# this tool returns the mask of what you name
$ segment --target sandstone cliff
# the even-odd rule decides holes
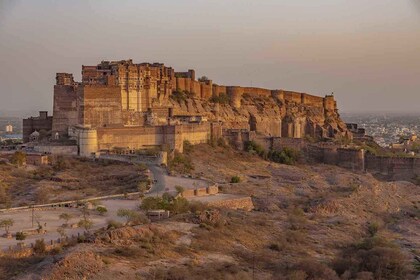
[[[252,92],[246,92],[240,96],[240,100],[235,104],[231,95],[224,99],[212,98],[208,100],[192,97],[180,100],[169,99],[167,105],[174,108],[174,115],[201,115],[206,117],[210,121],[222,121],[224,128],[241,129],[248,129],[263,135],[278,137],[285,137],[304,138],[306,135],[314,138],[329,138],[350,137],[349,133],[344,123],[339,116],[335,101],[330,95],[324,98],[299,93],[295,93],[280,91],[271,91],[270,95],[253,94]],[[309,102],[305,98],[312,97],[314,102]]]

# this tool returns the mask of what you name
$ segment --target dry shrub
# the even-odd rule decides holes
[[[115,249],[114,252],[116,255],[129,258],[136,258],[141,257],[145,255],[145,250],[142,248],[131,246],[127,246],[123,247],[120,247]]]
[[[340,257],[336,259],[333,265],[338,274],[343,276],[347,279],[355,278],[363,276],[363,279],[370,279],[371,275],[375,279],[410,279],[411,274],[408,257],[397,247],[391,243],[389,241],[379,237],[370,237],[372,238],[367,238],[358,244],[350,246],[343,251]]]
[[[292,268],[287,275],[287,279],[294,280],[319,280],[324,279],[333,280],[337,280],[341,279],[337,276],[336,272],[324,264],[313,260],[305,260],[292,267]]]
[[[80,252],[72,254],[68,256],[56,264],[53,268],[43,279],[50,280],[57,280],[66,279],[70,280],[83,279],[89,279],[103,268],[105,264],[99,256],[91,252],[85,251],[87,252]]]
[[[189,211],[195,214],[197,214],[203,212],[205,209],[206,211],[207,206],[203,203],[199,201],[190,201],[189,206]]]
[[[0,257],[0,279],[11,279],[16,276],[23,274],[26,272],[31,270],[35,266],[42,262],[45,258],[42,256],[38,256],[22,257],[18,257],[11,255],[4,255]]]
[[[200,225],[206,225],[212,227],[220,227],[226,224],[226,221],[220,211],[216,209],[211,209],[213,210],[207,210],[202,212],[198,217]]]
[[[301,208],[294,208],[290,210],[288,214],[288,221],[290,225],[290,229],[295,230],[302,229],[306,227],[307,223],[308,222],[304,212]]]
[[[203,265],[197,265],[192,263],[185,266],[172,267],[168,269],[158,269],[152,270],[148,276],[152,279],[161,280],[159,279],[172,280],[185,280],[218,279],[222,280],[223,279],[232,280],[236,279],[245,280],[252,279],[252,271],[245,270],[236,264],[220,262],[214,262],[212,263],[206,263]]]
[[[44,239],[38,239],[37,241],[36,239],[33,249],[36,254],[42,254],[46,252],[46,245],[44,241]]]

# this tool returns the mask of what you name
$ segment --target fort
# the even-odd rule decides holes
[[[383,179],[393,181],[403,180],[418,183],[418,178],[420,178],[420,158],[412,156],[386,155],[375,155],[368,152],[356,145],[342,145],[332,142],[323,142],[311,143],[303,139],[275,137],[264,137],[246,132],[241,139],[246,139],[257,143],[267,150],[280,150],[287,147],[301,151],[306,162],[325,163],[323,164],[335,165],[357,172],[368,172],[376,175]]]
[[[303,138],[308,136],[316,138],[329,138],[346,137],[351,138],[351,134],[339,116],[336,102],[332,95],[321,97],[295,92],[248,87],[218,85],[206,77],[196,78],[195,71],[179,72],[160,63],[135,63],[131,60],[103,61],[95,66],[82,66],[82,82],[76,82],[71,73],[57,73],[53,101],[53,117],[48,116],[47,112],[41,112],[39,117],[24,119],[24,140],[39,151],[62,151],[75,150],[80,156],[90,156],[101,151],[110,151],[116,148],[130,150],[157,148],[182,151],[185,139],[193,144],[204,143],[221,137],[233,129],[245,130],[270,137]]]
[[[161,63],[135,63],[131,60],[103,61],[95,66],[82,66],[82,82],[76,82],[71,73],[57,73],[53,101],[53,115],[49,117],[46,111],[40,112],[39,116],[23,120],[23,138],[27,146],[37,153],[70,154],[88,157],[116,151],[130,153],[146,149],[157,149],[169,152],[177,151],[182,152],[185,140],[193,144],[206,143],[223,138],[237,148],[242,150],[245,141],[256,141],[267,150],[279,150],[285,147],[290,147],[304,152],[307,160],[322,163],[338,165],[348,169],[377,173],[388,179],[417,180],[420,176],[419,158],[375,156],[354,145],[348,146],[337,144],[342,140],[372,141],[371,137],[365,135],[365,130],[354,124],[345,124],[338,113],[337,104],[332,94],[321,97],[308,94],[277,89],[218,85],[206,77],[197,78],[194,69],[183,72],[177,72]]]

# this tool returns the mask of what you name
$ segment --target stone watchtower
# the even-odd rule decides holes
[[[57,73],[56,76],[56,85],[61,85],[70,86],[74,84],[74,81],[73,74],[67,73]]]

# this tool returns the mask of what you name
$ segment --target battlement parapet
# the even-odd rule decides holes
[[[74,85],[74,81],[73,74],[69,73],[56,73],[56,85],[63,85],[70,86]]]

